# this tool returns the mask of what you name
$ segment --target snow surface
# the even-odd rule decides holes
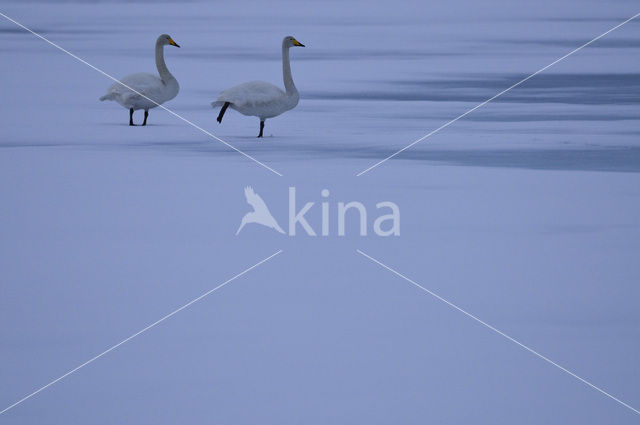
[[[284,174],[280,178],[158,108],[150,111],[149,126],[129,128],[127,110],[98,100],[111,81],[0,17],[0,410],[281,248],[284,253],[0,416],[1,424],[633,424],[639,416],[354,252],[359,248],[635,407],[640,409],[640,142],[640,55],[640,22],[632,22],[369,173],[355,178],[358,172],[638,12],[637,2],[588,0],[400,2],[334,1],[135,2],[3,2],[0,10],[114,76],[154,71],[153,44],[158,34],[169,33],[183,48],[166,50],[167,66],[180,82],[181,94],[165,105]],[[267,122],[264,141],[257,142],[258,121],[229,110],[221,126],[209,105],[224,88],[256,78],[281,85],[280,40],[289,33],[308,47],[291,51],[293,77],[302,97],[296,109]],[[319,231],[321,189],[330,189],[331,237],[285,236],[253,224],[233,236],[248,208],[242,190],[251,185],[286,229],[288,186],[296,186],[299,202],[316,201],[307,218]],[[335,220],[338,201],[362,201],[374,219],[376,203],[388,199],[401,207],[401,236],[393,238],[359,237],[352,221],[346,237],[338,237]]]

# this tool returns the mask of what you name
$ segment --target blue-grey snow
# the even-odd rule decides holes
[[[640,22],[635,19],[362,176],[355,175],[637,13],[637,2],[584,0],[316,1],[64,1],[2,0],[0,11],[115,78],[134,72],[155,72],[154,43],[159,34],[170,34],[182,48],[165,48],[165,62],[181,86],[178,96],[162,105],[283,175],[276,174],[158,107],[151,111],[147,126],[128,127],[128,111],[115,103],[97,101],[113,81],[0,16],[0,411],[277,251],[283,252],[133,339],[0,415],[0,423],[10,425],[326,424],[638,424],[638,414],[357,253],[357,248],[638,410],[640,404]],[[297,107],[267,122],[263,139],[257,139],[258,120],[229,109],[220,126],[210,104],[224,88],[257,79],[282,87],[281,42],[290,33],[307,46],[291,54],[291,69],[300,98]],[[286,234],[252,222],[235,234],[250,209],[244,189],[252,186]],[[399,235],[379,236],[373,231],[375,218],[387,213],[375,205],[389,201],[400,208]],[[360,236],[357,210],[348,211],[345,236],[338,235],[339,203],[360,202],[366,209],[367,236]],[[318,236],[310,236],[298,222],[295,237],[290,234],[290,187],[295,187],[295,212],[312,203],[304,218]],[[323,205],[327,207],[328,235],[322,235]]]

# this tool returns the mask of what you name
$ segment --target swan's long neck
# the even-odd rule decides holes
[[[289,52],[289,47],[283,41],[282,52],[283,76],[284,85],[286,90],[287,95],[297,94],[298,92],[296,87],[293,81],[291,69],[290,65]]]
[[[166,82],[171,79],[174,79],[173,75],[169,71],[166,65],[164,58],[164,46],[161,40],[157,40],[155,48],[155,57],[157,69],[162,80]]]

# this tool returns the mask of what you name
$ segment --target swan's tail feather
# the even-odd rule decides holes
[[[114,94],[112,93],[107,93],[99,98],[100,101],[111,100],[115,99],[114,98]]]

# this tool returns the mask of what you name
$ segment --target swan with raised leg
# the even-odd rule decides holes
[[[129,125],[134,127],[133,114],[135,110],[144,109],[144,120],[142,126],[146,125],[150,109],[176,97],[179,91],[179,84],[173,75],[169,72],[164,59],[164,45],[180,47],[168,34],[162,34],[157,39],[155,47],[155,55],[156,65],[159,75],[147,73],[137,73],[128,75],[119,80],[122,84],[117,82],[111,85],[104,96],[100,97],[100,101],[113,100],[129,110]]]
[[[263,137],[263,132],[266,119],[275,117],[295,107],[299,100],[299,94],[293,81],[289,56],[289,49],[294,46],[306,47],[292,36],[288,36],[283,39],[282,46],[282,55],[283,77],[285,91],[274,85],[263,81],[252,81],[235,86],[222,92],[216,101],[212,102],[212,107],[222,106],[216,121],[221,123],[226,110],[230,108],[248,116],[257,116],[260,120],[260,129],[258,137]]]

